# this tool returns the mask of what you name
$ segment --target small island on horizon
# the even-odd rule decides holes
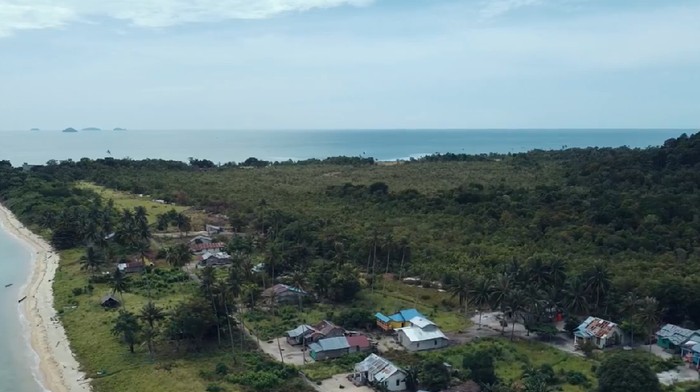
[[[40,129],[38,128],[31,128],[30,131],[40,131]]]
[[[61,132],[68,133],[75,133],[79,131],[74,128],[70,127],[69,127],[65,129]]]
[[[82,131],[101,131],[102,129],[95,127],[85,127],[87,128],[83,128]]]
[[[125,131],[128,129],[117,127],[112,130],[114,131]]]

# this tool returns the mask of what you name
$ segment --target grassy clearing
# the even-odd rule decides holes
[[[331,360],[316,362],[306,365],[302,369],[305,375],[312,381],[319,381],[331,378],[333,375],[351,372],[354,368],[354,365],[366,358],[368,354],[364,353],[355,353]]]
[[[305,305],[301,311],[298,306],[282,306],[277,309],[275,314],[269,311],[257,310],[246,312],[244,319],[247,325],[255,335],[264,340],[283,335],[285,331],[292,329],[303,323],[314,324],[324,319],[332,319],[344,310],[349,309],[365,309],[372,314],[380,311],[384,313],[393,313],[401,309],[410,308],[416,308],[437,324],[446,332],[456,332],[467,328],[473,324],[470,320],[457,312],[449,294],[440,292],[434,289],[426,289],[418,287],[405,285],[397,282],[387,282],[383,289],[380,282],[373,291],[369,288],[365,288],[360,292],[355,300],[347,304],[330,304],[318,303]]]
[[[193,210],[189,207],[159,203],[152,201],[148,195],[141,196],[104,187],[88,182],[77,182],[76,187],[83,189],[88,189],[97,193],[105,200],[113,200],[116,207],[122,209],[132,209],[136,207],[145,207],[148,213],[148,220],[150,224],[155,224],[157,215],[162,214],[174,209],[178,212],[183,212],[192,219],[192,227],[196,230],[203,229],[206,216],[206,214]]]
[[[129,353],[127,346],[110,333],[117,311],[103,309],[99,304],[101,296],[109,292],[108,284],[94,284],[93,292],[74,295],[73,289],[84,289],[88,283],[87,276],[81,269],[78,261],[82,253],[79,249],[61,252],[61,263],[54,280],[54,304],[60,315],[72,348],[83,369],[93,380],[92,386],[96,392],[127,392],[160,391],[180,392],[203,391],[212,383],[219,385],[229,392],[244,391],[244,387],[215,378],[202,376],[213,373],[218,363],[225,363],[231,370],[232,374],[238,374],[270,361],[257,351],[254,343],[244,340],[242,353],[239,347],[235,363],[227,346],[218,347],[213,343],[198,352],[187,352],[184,343],[178,352],[174,346],[164,341],[159,342],[155,360],[151,359],[145,344],[138,345],[134,354]],[[196,284],[187,280],[152,289],[154,303],[167,311],[197,291]],[[141,288],[135,288],[133,293],[125,293],[123,297],[125,309],[136,313],[148,301]],[[305,390],[306,386],[297,379],[290,379],[281,390]],[[139,276],[131,275],[132,285],[137,286]],[[179,271],[167,271],[163,274],[179,274]]]

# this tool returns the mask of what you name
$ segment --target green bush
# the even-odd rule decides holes
[[[575,385],[582,385],[584,386],[589,385],[589,381],[587,376],[577,371],[571,371],[567,373],[566,377],[566,381],[568,384]]]

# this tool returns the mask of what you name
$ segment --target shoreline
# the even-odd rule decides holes
[[[27,297],[18,305],[29,329],[30,337],[29,342],[36,358],[38,359],[38,382],[43,389],[53,392],[91,392],[90,380],[86,378],[72,352],[63,327],[53,306],[53,293],[52,282],[59,263],[59,257],[48,243],[25,227],[4,205],[0,204],[0,223],[7,233],[19,239],[22,244],[31,251],[30,274],[20,291],[19,298]]]

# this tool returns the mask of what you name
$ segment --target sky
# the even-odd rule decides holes
[[[207,0],[0,0],[0,130],[53,129],[89,127],[143,129],[334,129],[381,128],[700,128],[700,0]]]

